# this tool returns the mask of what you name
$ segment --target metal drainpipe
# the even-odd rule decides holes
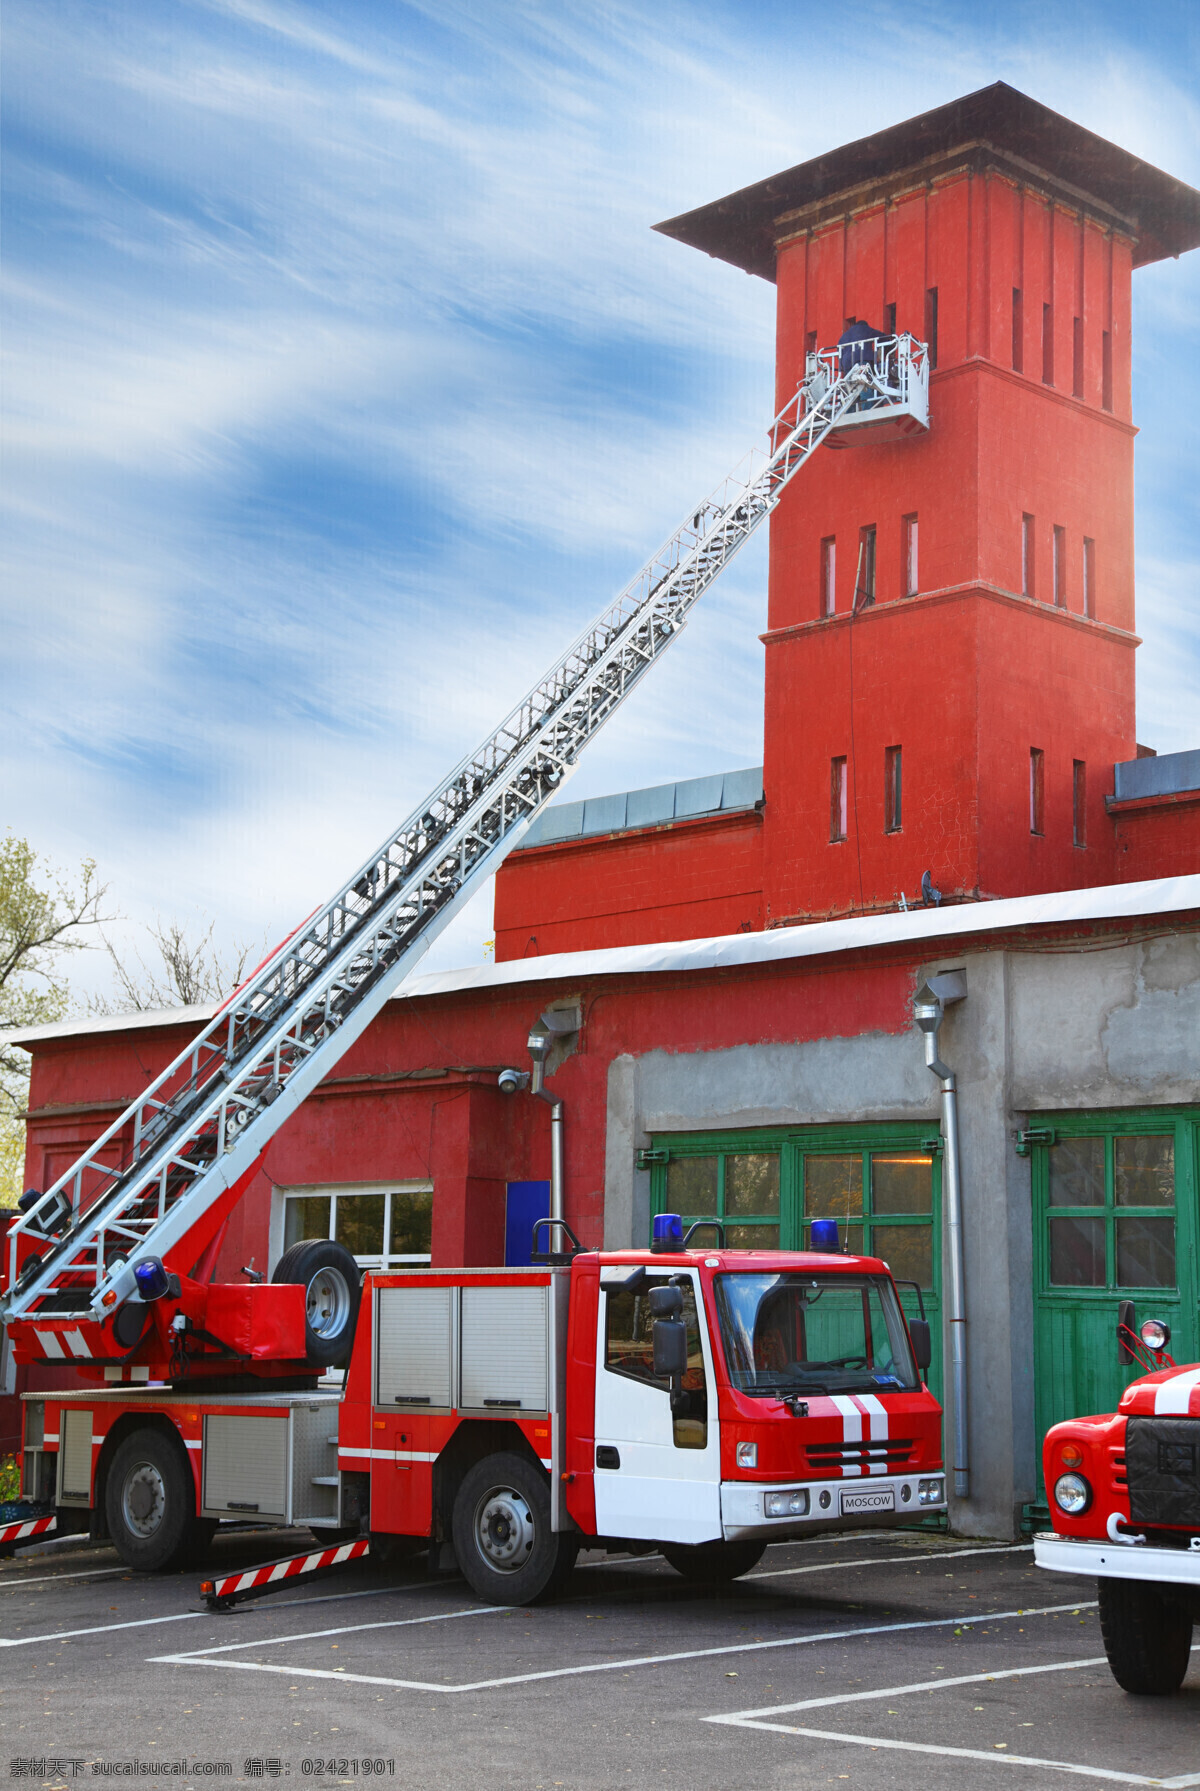
[[[962,1218],[961,1170],[955,1074],[938,1054],[939,1036],[946,1002],[961,999],[966,995],[965,975],[959,972],[931,979],[918,992],[914,1004],[914,1016],[923,1033],[926,1066],[940,1079],[945,1160],[944,1185],[949,1266],[949,1313],[953,1399],[953,1490],[957,1497],[969,1496],[966,1315]]]
[[[553,1040],[551,1036],[540,1032],[530,1033],[528,1044],[532,1065],[530,1092],[550,1105],[551,1145],[550,1217],[557,1220],[564,1219],[564,1125],[562,1100],[546,1089],[544,1085],[545,1060]],[[559,1247],[552,1243],[550,1249]]]

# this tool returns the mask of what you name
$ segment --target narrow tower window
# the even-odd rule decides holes
[[[847,760],[845,756],[831,758],[830,797],[830,843],[845,841],[847,834],[848,805],[847,800]]]
[[[1113,409],[1113,373],[1111,332],[1105,330],[1102,334],[1102,407],[1110,413]]]
[[[1035,595],[1035,566],[1034,541],[1035,519],[1033,515],[1027,513],[1022,516],[1021,549],[1021,590],[1024,597],[1031,598]]]
[[[1073,372],[1072,391],[1075,398],[1084,398],[1084,359],[1083,320],[1076,316],[1073,321]]]
[[[1044,831],[1044,749],[1032,748],[1030,754],[1030,832],[1034,835],[1042,835]]]
[[[1075,760],[1073,764],[1073,842],[1076,847],[1085,847],[1087,842],[1086,837],[1086,762]]]
[[[834,615],[836,608],[836,537],[831,536],[821,540],[820,567],[820,613],[824,616]]]
[[[919,588],[918,544],[918,515],[914,513],[902,518],[902,591],[904,596],[911,596],[916,594]]]
[[[1094,619],[1096,614],[1095,569],[1095,539],[1085,537],[1083,543],[1082,575],[1083,579],[1083,615]]]
[[[1023,371],[1023,300],[1021,288],[1012,288],[1012,368],[1019,373]]]
[[[1056,524],[1053,530],[1053,599],[1055,606],[1066,607],[1066,529]]]
[[[900,831],[902,826],[902,748],[898,745],[885,748],[885,790],[884,795],[885,831],[889,833]]]
[[[938,287],[933,287],[926,291],[925,320],[925,337],[929,353],[929,365],[931,370],[936,369],[938,362]]]
[[[876,597],[876,525],[870,525],[860,529],[860,546],[856,588],[853,608],[857,610],[874,604]]]
[[[1054,382],[1054,356],[1053,309],[1050,304],[1044,303],[1042,309],[1042,382],[1052,386]]]
[[[893,302],[884,307],[884,332],[886,336],[893,337],[898,333],[896,327],[897,321],[897,304]]]

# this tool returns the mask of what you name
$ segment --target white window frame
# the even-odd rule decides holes
[[[377,1195],[385,1196],[383,1235],[385,1240],[390,1236],[391,1196],[395,1193],[434,1193],[431,1180],[398,1178],[393,1180],[351,1184],[312,1184],[277,1188],[273,1194],[269,1246],[270,1273],[283,1253],[286,1230],[286,1203],[289,1198],[330,1197],[330,1237],[335,1236],[338,1198]],[[377,1256],[357,1256],[356,1261],[362,1268],[382,1272],[398,1266],[431,1263],[430,1254],[393,1254],[384,1252]]]

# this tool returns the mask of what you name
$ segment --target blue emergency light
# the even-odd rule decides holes
[[[840,1249],[837,1220],[817,1219],[812,1222],[811,1231],[811,1249],[817,1252],[838,1253]]]
[[[652,1235],[651,1246],[652,1252],[658,1253],[678,1251],[682,1248],[683,1230],[682,1217],[677,1214],[661,1214],[654,1217],[652,1224]]]
[[[163,1297],[169,1291],[170,1279],[162,1260],[154,1256],[141,1260],[135,1267],[134,1274],[142,1300],[148,1303]]]

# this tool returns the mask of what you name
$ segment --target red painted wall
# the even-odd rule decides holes
[[[742,812],[589,839],[537,847],[511,854],[497,876],[495,902],[495,955],[498,962],[559,952],[762,930],[762,815]]]
[[[929,334],[928,291],[937,288],[937,355],[927,436],[820,452],[790,488],[771,521],[764,741],[765,809],[752,835],[724,822],[720,839],[665,830],[516,854],[496,880],[497,957],[691,937],[892,906],[916,895],[924,871],[950,897],[979,899],[1106,883],[1188,855],[1189,846],[1166,847],[1175,820],[1116,836],[1104,807],[1115,761],[1134,757],[1133,425],[1130,419],[1131,241],[1002,173],[964,171],[843,213],[785,225],[777,249],[777,403],[794,393],[810,342],[833,344],[851,316],[883,326],[893,305],[897,329]],[[850,620],[861,529],[876,528],[876,603]],[[846,840],[830,841],[831,759],[848,759],[851,798]],[[885,752],[903,749],[902,828],[884,832]],[[836,614],[820,615],[822,541],[836,541]],[[918,596],[902,584],[904,518],[918,523]],[[1030,826],[1030,752],[1043,753],[1044,815],[1040,834]],[[1082,829],[1075,814],[1076,761],[1085,767]],[[1111,388],[1105,393],[1105,337],[1110,342]]]
[[[1166,796],[1113,806],[1109,818],[1115,834],[1117,882],[1197,873],[1200,869],[1200,794],[1192,793],[1176,796]]]
[[[920,440],[822,452],[786,494],[772,522],[766,670],[764,896],[767,925],[894,904],[902,890],[911,899],[926,868],[944,892],[971,899],[1103,883],[1116,876],[1113,836],[1103,808],[1114,761],[1134,756],[1132,425],[1128,422],[1128,244],[998,177],[963,176],[832,222],[781,247],[778,257],[778,392],[781,403],[800,377],[811,331],[826,345],[852,315],[880,324],[894,303],[898,329],[926,334],[926,291],[938,288],[937,370],[931,376],[931,430]],[[850,622],[861,529],[877,528],[876,603]],[[847,757],[853,798],[845,842],[831,843],[830,760]],[[884,834],[884,752],[899,745],[903,755],[903,829]],[[907,597],[902,588],[902,521],[918,517],[918,593]],[[1030,748],[1044,752],[1045,831],[1030,833]],[[821,543],[836,539],[837,614],[821,618]],[[1087,765],[1084,846],[1075,846],[1073,761]],[[1115,333],[1113,411],[1102,408],[1103,331]],[[1023,595],[1023,516],[1032,516],[1031,596]],[[1043,304],[1051,304],[1052,384],[1043,379]],[[1054,528],[1062,530],[1057,606],[1052,567]],[[1091,585],[1084,617],[1084,538],[1090,540]],[[1014,357],[1014,287],[1021,292],[1019,343]],[[1082,319],[1082,364],[1074,362],[1075,317]]]

